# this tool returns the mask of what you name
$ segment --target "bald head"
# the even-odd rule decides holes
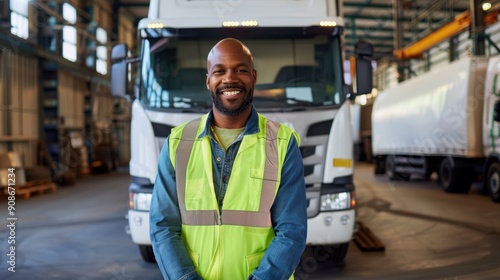
[[[221,56],[228,55],[238,55],[242,56],[246,59],[253,69],[254,68],[253,61],[253,57],[251,52],[248,47],[238,40],[233,38],[226,38],[218,42],[211,50],[208,55],[207,60],[207,70],[210,72],[211,67],[217,63]]]

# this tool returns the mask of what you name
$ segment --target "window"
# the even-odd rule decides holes
[[[11,14],[11,33],[15,35],[24,39],[27,39],[29,34],[28,9],[28,0],[10,0]]]
[[[71,61],[76,62],[77,60],[77,33],[76,29],[73,25],[76,24],[77,19],[77,15],[76,10],[73,6],[67,3],[63,3],[63,17],[68,23],[72,25],[65,25],[63,28],[63,34],[62,53],[63,57]]]
[[[101,74],[106,75],[107,73],[107,45],[106,47],[107,39],[107,33],[103,28],[99,27],[96,30],[96,38],[98,42],[98,45],[96,49],[96,54],[97,58],[96,65],[96,71]]]

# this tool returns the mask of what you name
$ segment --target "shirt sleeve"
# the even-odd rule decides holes
[[[276,235],[266,252],[257,269],[250,275],[249,279],[272,280],[285,279],[289,279],[300,260],[302,254],[305,248],[307,231],[307,207],[305,187],[304,171],[302,157],[295,137],[291,137],[285,158],[282,170],[280,186],[274,203],[271,209],[271,217],[274,230]]]
[[[156,260],[164,279],[174,279],[193,280],[202,279],[197,274],[193,263],[189,256],[188,252],[181,237],[181,219],[177,196],[175,172],[169,157],[169,148],[168,144],[169,138],[167,138],[159,156],[158,165],[158,173],[153,190],[150,208],[150,237]]]

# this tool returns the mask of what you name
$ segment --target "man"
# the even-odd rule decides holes
[[[158,173],[152,197],[150,215],[150,235],[157,262],[165,279],[218,279],[227,280],[250,279],[267,279],[274,280],[291,278],[305,247],[307,221],[305,187],[302,158],[298,146],[298,137],[296,132],[285,126],[267,120],[252,107],[253,92],[257,76],[250,50],[238,40],[230,38],[219,41],[208,54],[206,85],[211,94],[213,108],[209,113],[196,120],[173,129],[160,154]]]

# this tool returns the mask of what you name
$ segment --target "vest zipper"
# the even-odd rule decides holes
[[[217,202],[217,206],[219,210],[219,225],[220,225],[222,221],[221,220],[222,207],[224,198],[222,192],[224,180],[225,173],[224,170],[225,165],[226,151],[224,151],[223,155],[221,171],[221,175],[219,179],[219,195],[220,203],[220,205],[218,200]]]

